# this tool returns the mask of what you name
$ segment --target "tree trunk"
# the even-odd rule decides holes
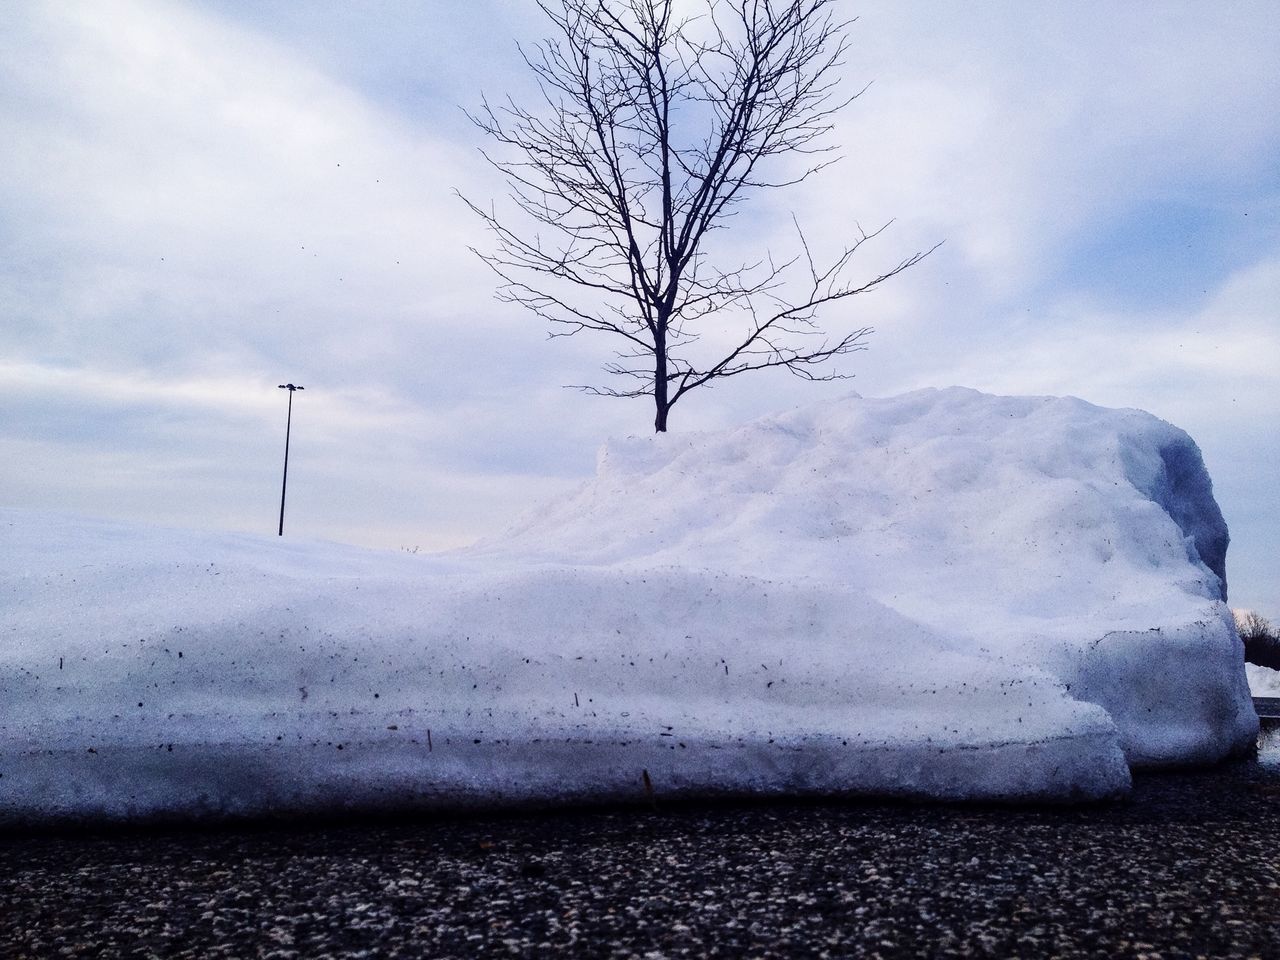
[[[666,432],[668,412],[670,405],[668,401],[667,358],[665,340],[665,321],[659,321],[654,348],[655,372],[654,377],[655,421],[655,432]]]

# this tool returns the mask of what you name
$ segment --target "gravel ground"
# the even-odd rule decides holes
[[[1141,777],[1129,801],[1082,807],[968,807],[839,802],[746,804],[477,818],[93,833],[25,833],[0,836],[0,956],[317,957],[321,956],[846,957],[1280,957],[1280,869],[1275,826],[1280,809],[1280,729],[1269,727],[1258,758],[1200,773]]]

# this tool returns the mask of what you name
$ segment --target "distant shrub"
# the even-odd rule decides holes
[[[1269,620],[1253,610],[1232,610],[1238,632],[1244,644],[1246,662],[1280,671],[1280,636]]]

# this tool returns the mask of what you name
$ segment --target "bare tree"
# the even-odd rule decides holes
[[[600,331],[618,339],[622,348],[604,369],[623,382],[620,386],[581,386],[587,392],[614,397],[654,397],[656,431],[666,430],[670,408],[692,389],[750,371],[779,367],[810,380],[835,379],[825,361],[866,348],[869,326],[830,338],[815,325],[819,307],[872,290],[929,253],[917,253],[884,272],[856,283],[846,279],[852,257],[863,244],[884,229],[857,232],[838,256],[819,266],[800,231],[797,255],[781,262],[766,253],[757,262],[715,261],[709,241],[752,193],[799,183],[833,160],[827,138],[835,113],[858,95],[842,95],[839,82],[849,22],[834,18],[835,0],[697,0],[701,16],[677,16],[689,0],[537,0],[554,27],[554,36],[522,54],[538,83],[543,101],[536,112],[508,100],[498,107],[487,101],[470,118],[501,147],[485,157],[505,176],[518,213],[514,221],[467,200],[496,236],[496,250],[478,253],[502,279],[498,298],[522,305],[551,323],[553,337]],[[777,158],[798,154],[799,164],[778,163]]]
[[[1267,618],[1253,610],[1235,609],[1232,612],[1239,635],[1244,645],[1246,662],[1280,671],[1280,635]]]
[[[1238,632],[1242,639],[1258,639],[1271,636],[1274,632],[1269,620],[1255,611],[1246,609],[1233,609],[1232,612]]]

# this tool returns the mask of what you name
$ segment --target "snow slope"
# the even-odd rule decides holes
[[[0,511],[0,821],[152,817],[658,798],[683,794],[874,794],[934,798],[1099,798],[1127,790],[1130,764],[1209,762],[1249,743],[1256,731],[1238,644],[1222,599],[1226,532],[1194,444],[1182,432],[1138,411],[1107,411],[1073,400],[998,398],[954,389],[874,401],[852,397],[713,435],[656,437],[610,445],[595,480],[495,542],[432,558],[249,536],[186,533],[15,511]]]

